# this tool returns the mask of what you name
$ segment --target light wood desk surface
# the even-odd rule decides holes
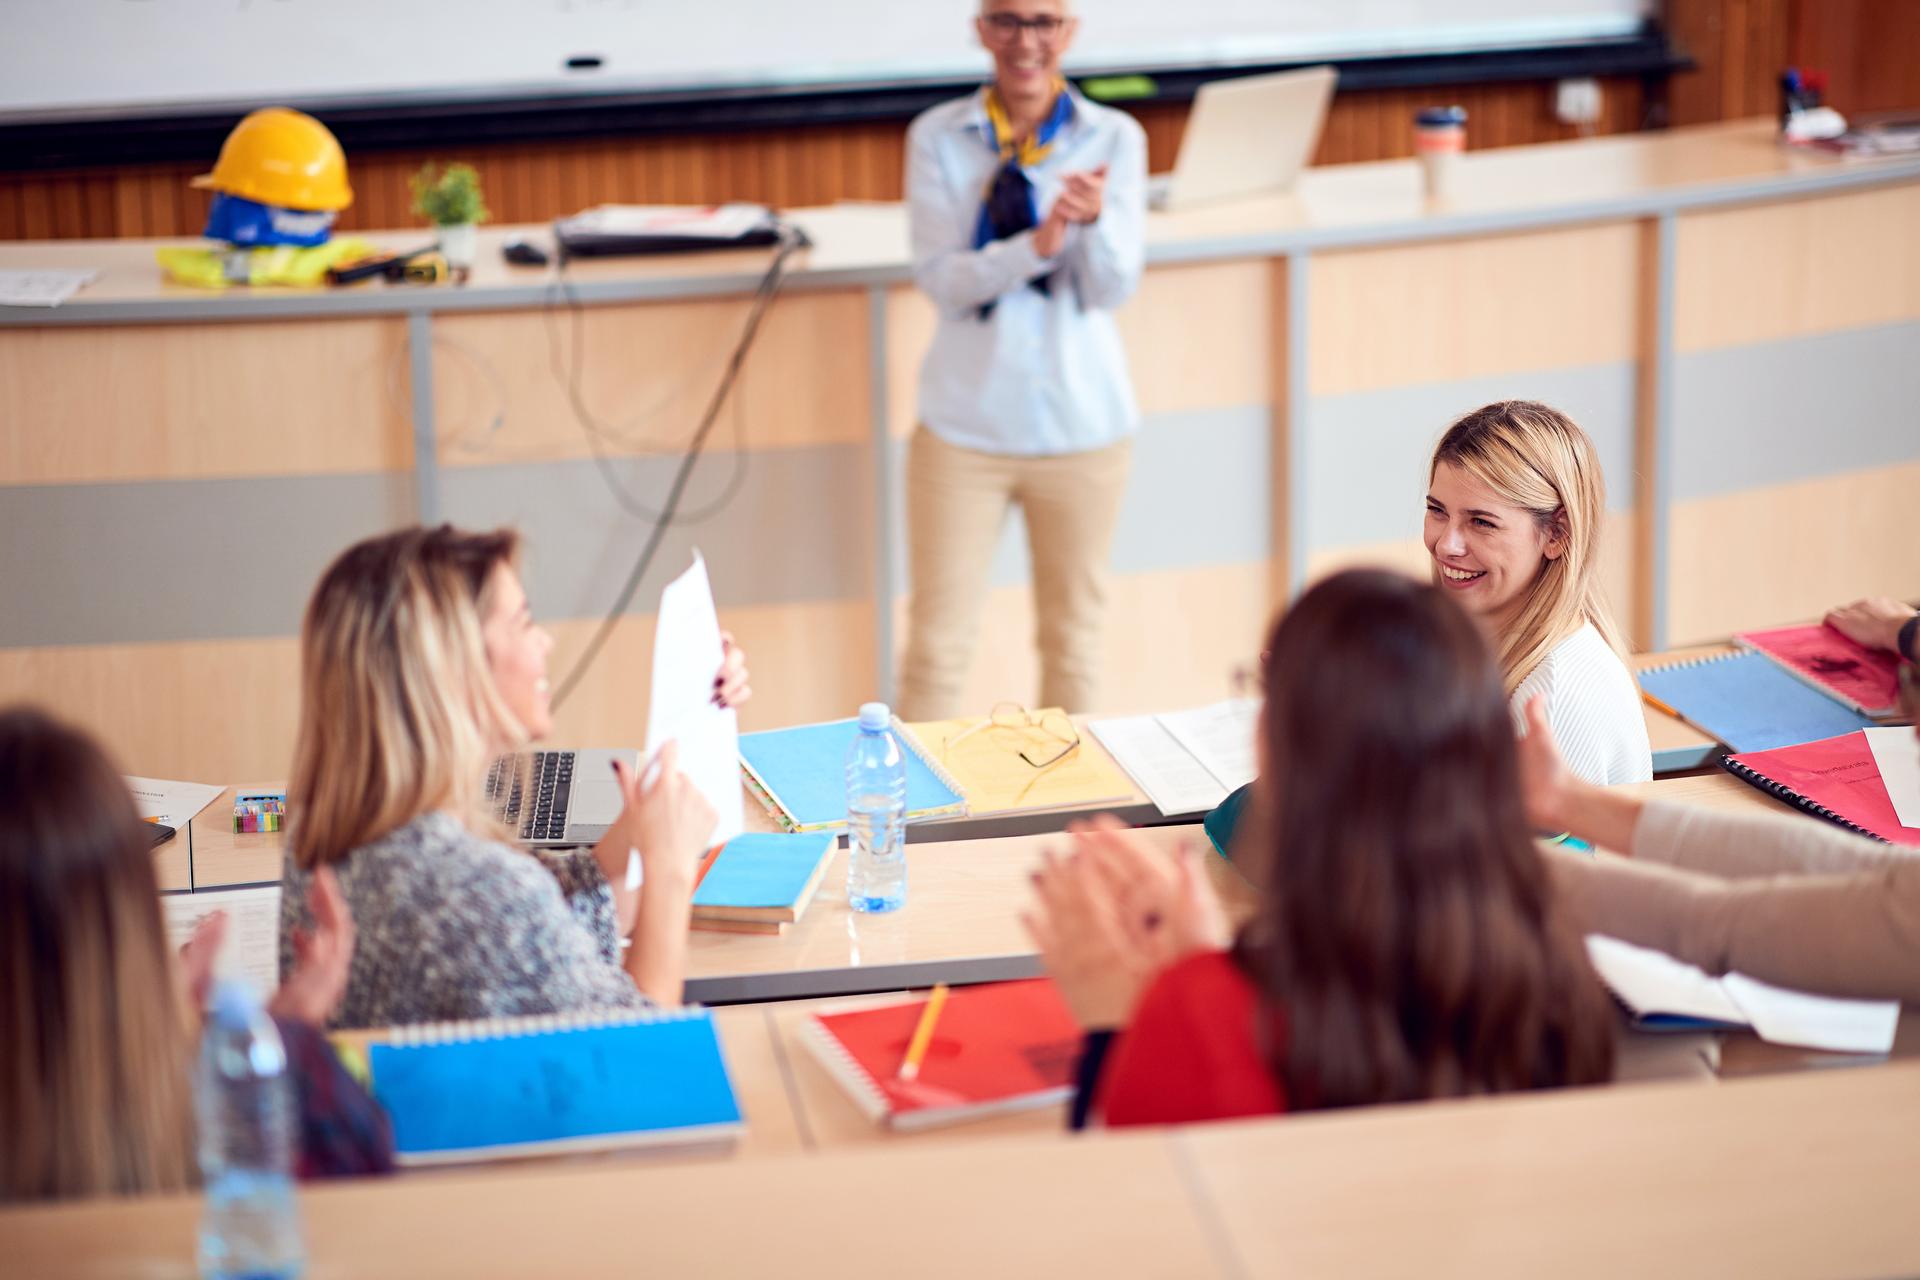
[[[1569,1091],[1149,1131],[918,1146],[702,1165],[623,1161],[586,1166],[533,1165],[303,1188],[301,1200],[313,1275],[455,1275],[761,1273],[802,1276],[1038,1274],[1355,1276],[1710,1274],[1768,1276],[1912,1274],[1920,1270],[1920,1233],[1912,1230],[1911,1188],[1920,1182],[1920,1063],[1801,1074],[1708,1087],[1683,1084]],[[175,1195],[0,1212],[0,1241],[20,1274],[190,1276],[199,1199]]]
[[[183,829],[154,850],[156,885],[163,892],[188,890],[192,888],[192,875],[189,831]]]

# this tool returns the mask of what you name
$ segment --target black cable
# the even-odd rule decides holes
[[[664,504],[616,600],[577,661],[552,696],[551,707],[557,711],[590,668],[617,623],[625,613],[674,518],[694,466],[750,350],[764,315],[783,283],[786,266],[792,254],[809,242],[797,228],[784,228],[780,244],[759,285],[738,340],[713,395],[682,457]]]
[[[560,258],[545,312],[550,369],[566,395],[577,425],[581,428],[601,480],[618,507],[640,520],[659,521],[664,514],[633,496],[618,476],[603,445],[639,454],[662,454],[670,450],[625,436],[611,424],[601,422],[587,404],[581,380],[585,363],[585,309],[566,274],[567,258]],[[698,509],[676,516],[673,522],[684,526],[701,523],[726,507],[744,485],[749,465],[746,446],[744,411],[736,399],[733,423],[733,468],[720,494]],[[566,367],[563,371],[552,315],[555,292],[569,309],[571,335]],[[764,274],[754,296],[757,304],[774,277]],[[640,422],[658,412],[657,407],[627,420],[629,424]]]

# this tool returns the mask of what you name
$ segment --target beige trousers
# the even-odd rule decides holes
[[[1106,603],[1106,564],[1130,466],[1131,440],[1080,453],[1032,457],[983,453],[948,444],[922,426],[911,437],[907,469],[909,555],[912,593],[899,713],[907,720],[947,719],[989,709],[957,705],[973,655],[988,590],[991,561],[1008,508],[1015,502],[1023,508],[1030,549],[1042,683],[1037,706],[1061,706],[1073,713],[1096,709],[1100,627]]]

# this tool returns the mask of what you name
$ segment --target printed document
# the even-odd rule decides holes
[[[184,837],[189,821],[225,790],[224,786],[127,776],[125,780],[132,791],[140,817],[176,828]]]
[[[724,651],[708,573],[697,549],[691,567],[663,590],[657,619],[646,752],[648,760],[669,739],[678,743],[679,766],[713,806],[717,815],[716,826],[704,844],[708,847],[730,840],[742,831],[744,820],[737,712],[713,704],[714,680],[722,664]]]
[[[254,983],[262,993],[270,993],[278,987],[278,936],[281,894],[279,885],[238,889],[161,895],[161,902],[170,945],[176,950],[188,940],[201,919],[215,911],[224,911],[228,918],[226,934],[214,965],[214,978],[240,977]]]
[[[54,307],[65,301],[83,286],[98,276],[97,270],[0,270],[0,305]]]

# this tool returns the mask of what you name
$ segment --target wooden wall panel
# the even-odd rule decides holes
[[[467,159],[478,168],[495,221],[536,223],[600,202],[695,203],[741,198],[791,208],[845,200],[899,200],[902,191],[904,121],[803,127],[752,133],[666,136],[533,144],[481,145],[358,154],[349,160],[356,201],[338,223],[343,230],[413,225],[407,179],[426,159]],[[206,164],[172,164],[91,171],[0,173],[0,239],[192,236],[203,226],[209,195],[186,185]],[[1411,117],[1419,106],[1458,101],[1470,111],[1469,141],[1476,148],[1554,141],[1577,134],[1552,118],[1552,83],[1542,81],[1443,89],[1360,92],[1337,95],[1314,163],[1358,162],[1411,155]],[[1170,169],[1185,125],[1186,104],[1147,104],[1134,109],[1149,137],[1150,168]],[[1597,133],[1628,132],[1641,127],[1647,103],[1637,78],[1604,80],[1604,112]]]
[[[1920,5],[1911,0],[1796,0],[1790,19],[1790,47],[1795,64],[1827,71],[1829,78],[1829,102],[1843,113],[1920,108]]]

